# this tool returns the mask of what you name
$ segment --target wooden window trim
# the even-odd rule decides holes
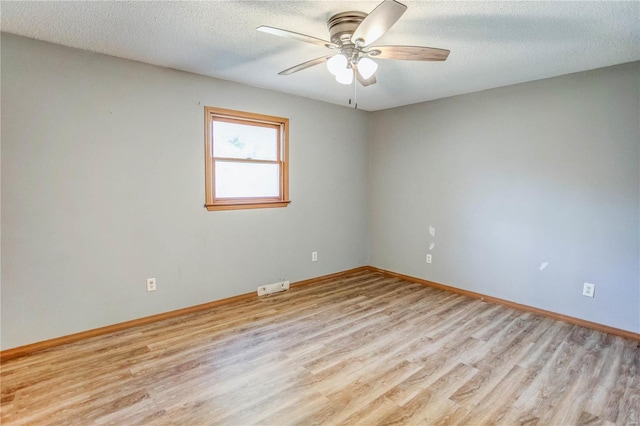
[[[288,145],[289,137],[289,120],[286,118],[253,113],[213,107],[205,107],[205,206],[208,211],[287,207],[290,202],[289,197]],[[212,128],[214,119],[222,121],[244,124],[265,125],[265,127],[275,127],[279,129],[278,154],[277,160],[262,160],[213,157]],[[215,160],[271,164],[280,164],[280,197],[255,197],[215,199],[215,184],[214,180],[215,174]]]

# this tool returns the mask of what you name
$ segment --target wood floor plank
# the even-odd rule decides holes
[[[515,365],[508,372],[484,397],[471,407],[469,405],[470,410],[466,417],[461,420],[461,423],[478,424],[486,424],[490,423],[503,424],[515,423],[510,420],[505,421],[505,417],[522,390],[534,379],[535,373]],[[568,424],[566,423],[557,423],[560,424]]]
[[[382,395],[370,401],[365,405],[356,410],[340,423],[349,425],[350,424],[356,425],[379,424],[382,417],[398,409],[398,406],[390,402]],[[334,414],[331,418],[335,418],[338,413],[343,409],[339,406],[338,410],[333,410]]]
[[[487,424],[640,425],[640,349],[637,342],[479,300],[409,282],[377,272],[361,270],[266,297],[237,300],[232,303],[80,341],[1,363],[0,424],[9,425],[97,424],[102,425],[166,425],[205,424],[248,425],[254,424],[303,425],[435,424],[470,425]]]
[[[390,366],[386,369],[373,371],[371,377],[360,377],[352,383],[337,389],[328,395],[331,404],[339,408],[331,422],[345,423],[348,418],[354,419],[359,417],[358,413],[373,403],[386,391],[402,381],[407,377],[414,373],[417,365],[406,361]]]

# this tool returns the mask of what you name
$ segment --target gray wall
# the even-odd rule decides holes
[[[2,242],[2,349],[13,347],[253,291],[257,286],[284,278],[295,281],[365,265],[366,251],[366,173],[367,113],[310,100],[2,34]],[[206,212],[204,205],[204,105],[250,111],[290,118],[290,207],[278,209]],[[157,277],[158,289],[154,294],[145,291],[146,277]],[[311,251],[319,251],[319,262],[311,263]]]
[[[640,333],[640,129],[640,65],[634,63],[373,113],[373,144],[370,151],[369,189],[370,265]],[[595,299],[581,296],[584,281],[596,284]],[[433,264],[427,265],[424,258],[433,241]],[[429,235],[428,226],[435,227],[435,236]]]
[[[248,292],[260,285],[284,278],[297,281],[367,264],[633,331],[640,332],[640,233],[639,64],[630,64],[374,113],[362,112],[310,100],[2,34],[2,74],[1,347],[5,349]],[[291,118],[291,205],[284,209],[208,212],[204,209],[203,108],[206,104]],[[594,300],[580,296],[584,281],[597,284]],[[158,292],[146,293],[145,278],[158,278]],[[423,259],[433,241],[434,264],[427,265]],[[319,252],[319,263],[309,261],[313,250]]]

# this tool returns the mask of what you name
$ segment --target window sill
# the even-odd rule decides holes
[[[246,203],[238,202],[221,203],[209,204],[205,204],[205,208],[209,211],[228,210],[254,209],[263,208],[274,208],[287,207],[291,201],[261,201],[259,202],[244,202]]]

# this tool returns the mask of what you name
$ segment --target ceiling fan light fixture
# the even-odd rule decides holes
[[[337,54],[330,58],[327,62],[327,68],[333,75],[337,77],[341,73],[347,70],[348,61],[346,57],[341,54]]]
[[[358,70],[360,74],[364,79],[368,79],[374,75],[378,67],[378,64],[372,60],[366,57],[364,57],[359,60],[358,65]]]
[[[349,68],[346,68],[342,70],[337,74],[336,75],[336,81],[342,84],[348,85],[352,83],[353,82],[354,72],[353,74],[353,69]]]

